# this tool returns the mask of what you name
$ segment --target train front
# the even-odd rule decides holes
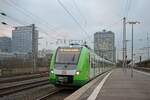
[[[71,47],[59,47],[53,57],[52,60],[50,68],[50,82],[53,84],[58,85],[75,86],[80,85],[78,81],[77,83],[75,80],[80,74],[80,73],[77,69],[78,62],[80,57],[81,51],[81,47],[75,47],[77,48]]]

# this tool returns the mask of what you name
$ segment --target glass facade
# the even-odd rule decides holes
[[[94,50],[96,54],[102,57],[103,57],[108,60],[115,62],[116,57],[115,46],[115,37],[113,32],[109,31],[105,31],[101,32],[96,32],[94,35]]]
[[[38,50],[38,31],[36,30],[35,29],[33,34],[33,27],[32,25],[30,26],[16,27],[15,30],[12,31],[12,52],[17,53],[19,52],[20,54],[20,52],[25,53],[32,53],[33,48],[37,48],[35,49]],[[35,42],[37,43],[32,43]]]

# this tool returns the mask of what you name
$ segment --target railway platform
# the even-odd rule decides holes
[[[150,74],[135,70],[133,70],[133,77],[131,77],[131,71],[130,69],[126,69],[126,71],[124,71],[121,69],[116,69],[114,70],[105,76],[105,77],[98,85],[93,91],[89,97],[88,96],[87,100],[150,100]]]
[[[121,68],[116,68],[118,69],[114,69],[110,72],[105,73],[105,74],[98,77],[92,81],[75,92],[71,95],[64,99],[67,100],[150,100],[150,73],[148,73],[140,71],[134,69],[133,72],[133,77],[131,77],[131,69],[128,69],[124,70]]]

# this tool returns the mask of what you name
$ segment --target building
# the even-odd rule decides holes
[[[11,52],[11,38],[9,37],[0,37],[0,52]]]
[[[0,63],[3,59],[4,60],[15,57],[16,56],[12,53],[2,52],[0,52]]]
[[[94,35],[94,49],[95,53],[102,57],[104,57],[104,58],[114,62],[116,61],[116,56],[115,41],[115,37],[113,32],[104,30],[101,32],[96,32]]]
[[[35,28],[34,24],[33,24],[29,26],[23,26],[15,27],[15,28],[12,32],[12,52],[15,53],[30,53],[35,54],[33,53],[37,54],[38,52],[38,32]]]

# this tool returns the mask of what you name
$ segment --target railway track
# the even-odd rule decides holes
[[[32,79],[37,78],[48,76],[48,72],[43,72],[39,73],[29,74],[17,76],[7,77],[0,77],[0,83],[7,83],[19,81]]]
[[[65,88],[55,88],[51,90],[52,91],[47,94],[43,96],[36,99],[37,100],[44,100],[48,99],[51,95],[55,94],[63,90]]]
[[[9,84],[10,83],[6,84],[1,85],[3,84],[0,84],[2,87],[0,87],[0,97],[1,97],[15,93],[29,89],[41,86],[48,84],[49,84],[48,77],[44,77],[44,78],[35,79],[33,80],[29,80],[17,82],[13,82]]]
[[[37,100],[62,100],[71,94],[75,91],[76,91],[77,88],[71,88],[64,87],[60,88],[54,88],[54,90],[53,90],[47,94],[43,96],[36,99]]]
[[[143,71],[150,73],[150,68],[142,67],[134,67],[134,69],[135,69]]]

